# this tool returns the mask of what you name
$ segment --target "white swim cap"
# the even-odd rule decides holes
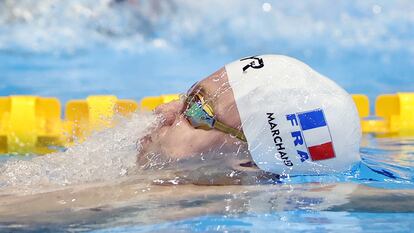
[[[250,152],[254,161],[262,170],[279,174],[289,174],[293,175],[308,174],[322,174],[346,171],[351,165],[360,160],[359,147],[361,136],[359,117],[354,102],[348,93],[332,81],[318,73],[305,64],[297,60],[286,56],[276,55],[264,55],[245,58],[225,66],[231,88],[232,87],[235,99],[242,123],[242,127],[247,140]]]

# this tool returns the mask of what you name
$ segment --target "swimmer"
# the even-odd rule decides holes
[[[353,164],[359,161],[360,126],[357,112],[350,96],[333,82],[317,73],[301,62],[285,56],[266,55],[246,58],[227,65],[194,85],[180,100],[160,106],[154,111],[164,120],[142,140],[137,162],[142,166],[149,167],[157,156],[167,161],[187,161],[193,159],[210,159],[209,163],[221,170],[228,159],[235,163],[236,170],[247,170],[258,173],[295,175],[310,174],[323,174],[346,171]],[[188,170],[193,173],[176,176],[178,172],[186,173],[185,169],[147,171],[108,182],[80,184],[36,191],[22,192],[22,186],[15,187],[17,192],[0,191],[0,223],[13,223],[13,227],[30,223],[72,224],[80,221],[86,223],[110,223],[113,227],[112,215],[123,221],[122,215],[126,215],[128,220],[135,219],[141,224],[150,224],[193,217],[220,214],[243,214],[294,211],[298,210],[348,212],[413,212],[414,191],[410,190],[391,190],[375,188],[353,183],[318,183],[267,185],[231,185],[211,187],[192,184],[247,184],[246,179],[235,183],[233,174],[228,180],[209,179],[211,171],[207,169],[199,171],[192,163]],[[51,179],[62,180],[57,174],[65,169],[59,166],[56,172],[47,170],[47,174],[52,174]],[[44,157],[47,161],[61,165],[62,156]],[[23,178],[27,178],[32,173],[24,173],[29,166],[18,164]],[[182,177],[190,179],[187,185],[177,185]],[[36,175],[40,182],[33,182],[38,186],[48,177]],[[102,169],[102,160],[92,164]],[[43,163],[37,161],[33,164],[39,168]],[[77,177],[83,170],[73,170]],[[70,155],[69,160],[77,158]],[[88,159],[88,167],[92,161]]]
[[[161,124],[141,140],[137,164],[146,167],[156,158],[162,158],[171,161],[210,156],[217,158],[221,155],[230,154],[237,159],[239,168],[256,170],[274,174],[299,175],[312,175],[342,172],[347,170],[354,164],[360,161],[359,146],[361,135],[358,113],[350,95],[331,80],[321,75],[302,62],[286,56],[276,55],[264,55],[244,58],[229,64],[193,85],[179,100],[162,105],[155,109],[155,113],[163,119]]]

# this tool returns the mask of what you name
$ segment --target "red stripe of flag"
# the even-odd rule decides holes
[[[332,142],[328,142],[323,144],[310,147],[308,147],[308,148],[312,161],[324,160],[333,158],[335,157],[335,153],[333,147]]]

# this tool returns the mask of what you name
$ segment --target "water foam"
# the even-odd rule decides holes
[[[28,160],[13,159],[8,161],[0,167],[0,187],[23,187],[60,186],[99,181],[106,181],[116,179],[127,175],[132,169],[136,168],[137,144],[137,140],[147,133],[151,126],[156,124],[158,118],[150,113],[135,113],[130,120],[124,118],[119,120],[119,124],[113,128],[94,133],[85,142],[77,144],[69,148],[64,152],[54,153]]]
[[[103,44],[122,49],[141,51],[145,48],[185,48],[189,41],[198,43],[201,47],[205,47],[225,53],[235,50],[244,50],[248,48],[260,49],[264,46],[269,49],[276,48],[274,44],[281,44],[280,48],[289,47],[293,49],[298,47],[307,48],[304,52],[306,56],[311,56],[313,46],[327,48],[328,53],[338,55],[338,48],[345,48],[381,51],[408,50],[413,53],[413,33],[410,29],[414,23],[414,18],[411,13],[414,8],[410,1],[402,0],[393,2],[385,1],[367,1],[359,2],[319,0],[293,3],[289,1],[250,1],[241,3],[235,0],[223,1],[218,0],[202,1],[180,0],[165,1],[79,0],[69,1],[47,0],[32,1],[28,0],[0,1],[0,49],[11,49],[15,46],[31,51],[77,50]]]

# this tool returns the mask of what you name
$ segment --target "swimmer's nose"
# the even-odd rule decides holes
[[[172,125],[174,122],[177,116],[181,114],[184,104],[182,100],[176,100],[159,106],[154,110],[155,114],[160,115],[163,117],[164,121],[163,120],[163,125]]]

